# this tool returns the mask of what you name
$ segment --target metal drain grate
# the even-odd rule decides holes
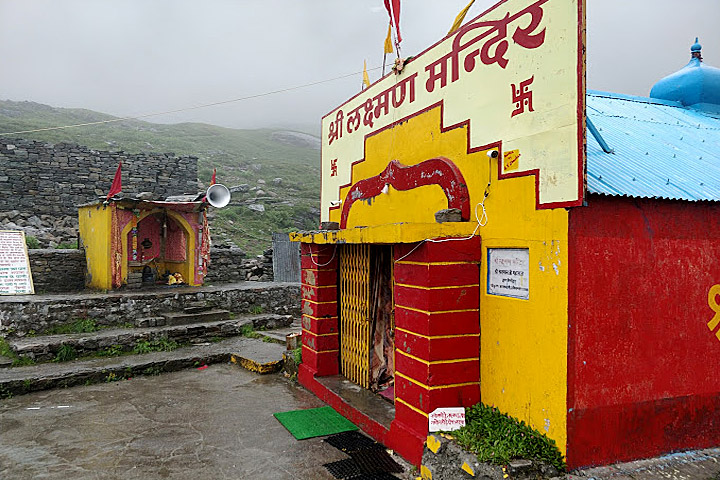
[[[397,477],[386,471],[382,471],[378,469],[371,471],[366,470],[367,466],[361,465],[352,458],[347,459],[329,463],[324,465],[327,470],[337,479],[352,480],[397,480]]]
[[[332,435],[323,441],[348,454],[351,458],[325,464],[326,469],[337,479],[367,480],[398,480],[392,473],[403,473],[403,468],[388,454],[383,445],[356,431],[350,431]]]
[[[350,479],[367,473],[361,470],[359,465],[351,458],[325,464],[324,466],[336,479]]]
[[[385,448],[382,444],[376,442],[370,438],[356,431],[338,433],[323,440],[341,451],[348,453],[363,450],[374,449],[381,450]]]
[[[397,477],[389,473],[384,472],[382,473],[363,474],[359,476],[353,477],[349,480],[398,480]]]
[[[367,449],[369,450],[361,450],[349,453],[351,457],[360,467],[363,471],[369,473],[384,472],[399,473],[403,472],[403,468],[396,462],[392,458],[385,450]]]

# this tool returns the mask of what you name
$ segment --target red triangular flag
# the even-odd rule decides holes
[[[400,18],[400,0],[392,0],[392,8],[389,0],[385,0],[384,4],[390,18],[391,22],[394,26],[396,31],[396,40],[398,44],[402,41],[400,33],[400,28],[399,24]]]
[[[214,185],[216,182],[216,168],[214,168],[210,185]]]
[[[402,40],[400,32],[400,0],[392,0],[392,6],[394,21],[394,23],[396,30],[397,43],[399,44]]]
[[[122,177],[121,172],[122,162],[120,162],[118,166],[109,192],[105,200],[108,201],[115,195],[121,191],[122,187]]]

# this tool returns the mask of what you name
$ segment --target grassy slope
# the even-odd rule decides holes
[[[257,179],[262,179],[268,182],[260,187],[266,192],[274,192],[276,196],[256,201],[265,205],[265,213],[254,212],[239,204],[254,197],[252,193],[234,193],[230,206],[216,211],[212,224],[216,241],[226,236],[251,254],[257,254],[270,245],[272,232],[312,228],[317,225],[318,218],[320,170],[318,150],[307,146],[293,145],[278,141],[273,137],[273,129],[239,130],[195,123],[169,125],[135,121],[122,121],[113,123],[61,130],[23,134],[15,136],[56,143],[67,142],[80,144],[99,150],[120,150],[131,153],[144,151],[155,152],[173,152],[180,155],[193,155],[199,157],[198,176],[205,185],[209,182],[213,168],[217,168],[217,181],[229,187],[241,184],[258,187]],[[0,133],[106,120],[116,118],[101,113],[80,109],[63,109],[30,102],[0,101]],[[273,184],[272,180],[278,177],[284,179],[279,185]]]

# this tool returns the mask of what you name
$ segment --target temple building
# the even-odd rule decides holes
[[[720,354],[720,243],[716,239],[720,218],[720,71],[702,63],[700,44],[693,45],[690,65],[654,85],[650,98],[586,91],[583,1],[544,2],[509,1],[497,5],[323,117],[321,231],[293,233],[302,251],[303,360],[299,374],[301,383],[377,439],[418,466],[433,410],[445,407],[468,407],[482,401],[526,422],[555,441],[571,468],[609,463],[720,444],[720,378],[711,359]],[[487,27],[501,23],[497,38],[488,41]]]

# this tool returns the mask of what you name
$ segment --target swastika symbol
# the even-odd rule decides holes
[[[707,324],[709,329],[713,331],[717,328],[720,323],[720,304],[718,304],[717,297],[720,293],[720,285],[713,285],[710,289],[708,293],[708,305],[715,313],[714,317]],[[720,341],[720,330],[714,333]]]
[[[515,108],[511,114],[511,117],[525,112],[525,108],[527,107],[528,111],[534,111],[532,104],[532,92],[528,87],[534,82],[534,75],[528,79],[520,83],[518,88],[515,84],[511,84],[512,94],[512,100],[515,104]]]

